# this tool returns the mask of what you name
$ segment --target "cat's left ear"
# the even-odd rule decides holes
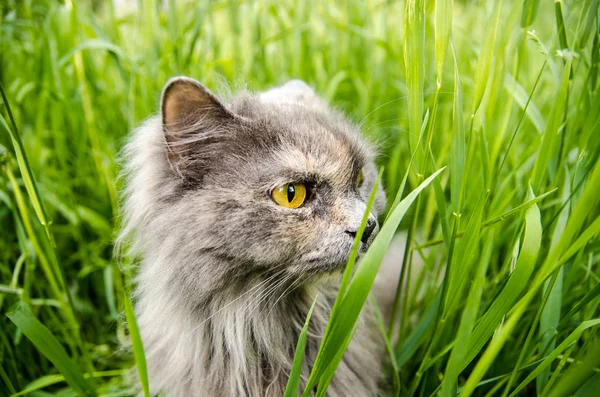
[[[233,120],[234,116],[211,91],[196,80],[186,77],[177,77],[169,80],[163,90],[161,100],[161,115],[163,128],[167,141],[173,141],[183,137],[211,129],[218,125],[222,125],[229,120]]]

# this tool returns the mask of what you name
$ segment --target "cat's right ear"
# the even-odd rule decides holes
[[[169,80],[163,90],[161,98],[161,112],[163,131],[168,142],[176,142],[186,137],[221,126],[229,120],[233,120],[234,116],[219,100],[213,93],[196,80],[186,77],[177,77]]]
[[[308,84],[301,80],[295,79],[289,81],[281,86],[269,90],[260,94],[260,99],[265,102],[273,102],[281,104],[299,104],[314,110],[323,110],[327,109],[327,104]]]

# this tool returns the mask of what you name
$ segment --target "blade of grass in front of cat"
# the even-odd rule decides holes
[[[352,340],[358,328],[356,324],[349,336],[343,343],[341,347],[333,358],[329,363],[319,380],[317,387],[317,391],[314,397],[324,397],[327,391],[329,385],[332,379],[336,372],[337,366],[342,359],[348,346]]]
[[[71,387],[81,395],[88,396],[95,396],[96,394],[93,387],[84,377],[78,366],[67,354],[64,348],[52,333],[35,316],[31,310],[27,305],[21,303],[14,309],[7,314],[7,316],[47,359],[51,361],[54,365],[63,375]]]
[[[371,191],[365,212],[354,241],[352,251],[342,277],[339,290],[330,315],[330,318],[325,331],[323,337],[317,356],[318,357],[321,351],[325,349],[328,341],[329,341],[329,334],[331,330],[331,325],[336,322],[336,317],[340,309],[339,307],[342,301],[343,297],[346,293],[348,284],[353,273],[354,267],[363,233],[369,216],[374,203],[378,188],[383,173],[383,169],[382,167]]]
[[[295,397],[298,395],[298,391],[302,374],[302,366],[304,358],[307,335],[310,320],[313,310],[318,298],[318,295],[316,295],[306,317],[304,325],[299,335],[293,360],[291,370],[283,397]]]
[[[124,308],[134,355],[135,362],[144,397],[150,397],[150,393],[146,360],[143,343],[139,330],[136,319],[132,303],[128,294],[125,292],[123,299],[124,304]]]
[[[323,336],[323,341],[319,348],[319,352],[324,348],[328,339],[328,335],[330,331],[330,324],[335,323],[335,319],[339,310],[339,306],[346,292],[348,284],[353,273],[356,260],[361,242],[362,236],[372,208],[374,204],[377,192],[383,173],[383,169],[382,167],[371,191],[365,212],[354,240],[352,250],[344,271],[336,299],[332,308],[329,321]]]
[[[400,222],[411,205],[424,188],[446,168],[444,167],[433,174],[424,181],[403,200],[397,205],[368,250],[358,266],[338,309],[340,314],[327,326],[332,328],[322,343],[323,348],[316,357],[311,375],[303,396],[308,396],[312,389],[318,382],[326,368],[333,364],[335,368],[339,362],[332,362],[337,357],[342,358],[338,354],[341,348],[347,341],[362,309],[369,293],[382,260]]]
[[[383,168],[381,168],[370,194],[365,212],[363,215],[360,225],[355,236],[350,256],[344,271],[338,294],[343,297],[346,292],[347,286],[353,273],[357,257],[363,234],[374,204],[376,196],[383,173]],[[336,298],[332,312],[332,317],[337,310],[335,306],[339,302]]]

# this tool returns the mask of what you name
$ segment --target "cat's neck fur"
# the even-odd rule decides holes
[[[166,390],[170,396],[282,396],[285,389],[298,336],[314,295],[318,293],[319,297],[311,318],[303,371],[303,386],[307,378],[325,328],[336,291],[334,287],[323,285],[310,289],[299,289],[275,302],[286,289],[278,290],[276,296],[268,293],[270,287],[261,287],[260,280],[251,284],[252,291],[240,297],[223,291],[195,309],[188,307],[175,296],[167,302],[158,302],[156,297],[165,295],[141,291],[137,306],[139,321],[144,338],[151,382],[153,390]],[[377,389],[374,380],[378,377],[380,352],[377,346],[363,330],[372,327],[362,327],[351,344],[328,390],[328,396],[370,396]],[[156,318],[162,318],[166,321],[157,326]]]

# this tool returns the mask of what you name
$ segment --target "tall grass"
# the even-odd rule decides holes
[[[508,1],[425,0],[344,2],[303,0],[161,2],[141,0],[137,10],[124,13],[106,1],[6,0],[0,4],[0,168],[0,395],[126,395],[131,366],[137,365],[143,381],[145,369],[128,295],[133,267],[114,261],[111,250],[117,218],[118,166],[114,160],[129,131],[157,109],[158,93],[169,76],[187,73],[215,89],[227,85],[260,90],[296,77],[307,81],[331,103],[347,112],[383,150],[380,160],[391,212],[369,254],[347,277],[310,382],[322,395],[352,332],[381,257],[397,227],[407,231],[406,256],[394,259],[402,269],[392,322],[379,324],[389,352],[383,376],[393,394],[429,396],[595,395],[600,385],[600,247],[598,236],[600,229],[600,25],[598,0]],[[128,320],[135,354],[130,352],[124,317]],[[426,178],[446,166],[435,178]]]

